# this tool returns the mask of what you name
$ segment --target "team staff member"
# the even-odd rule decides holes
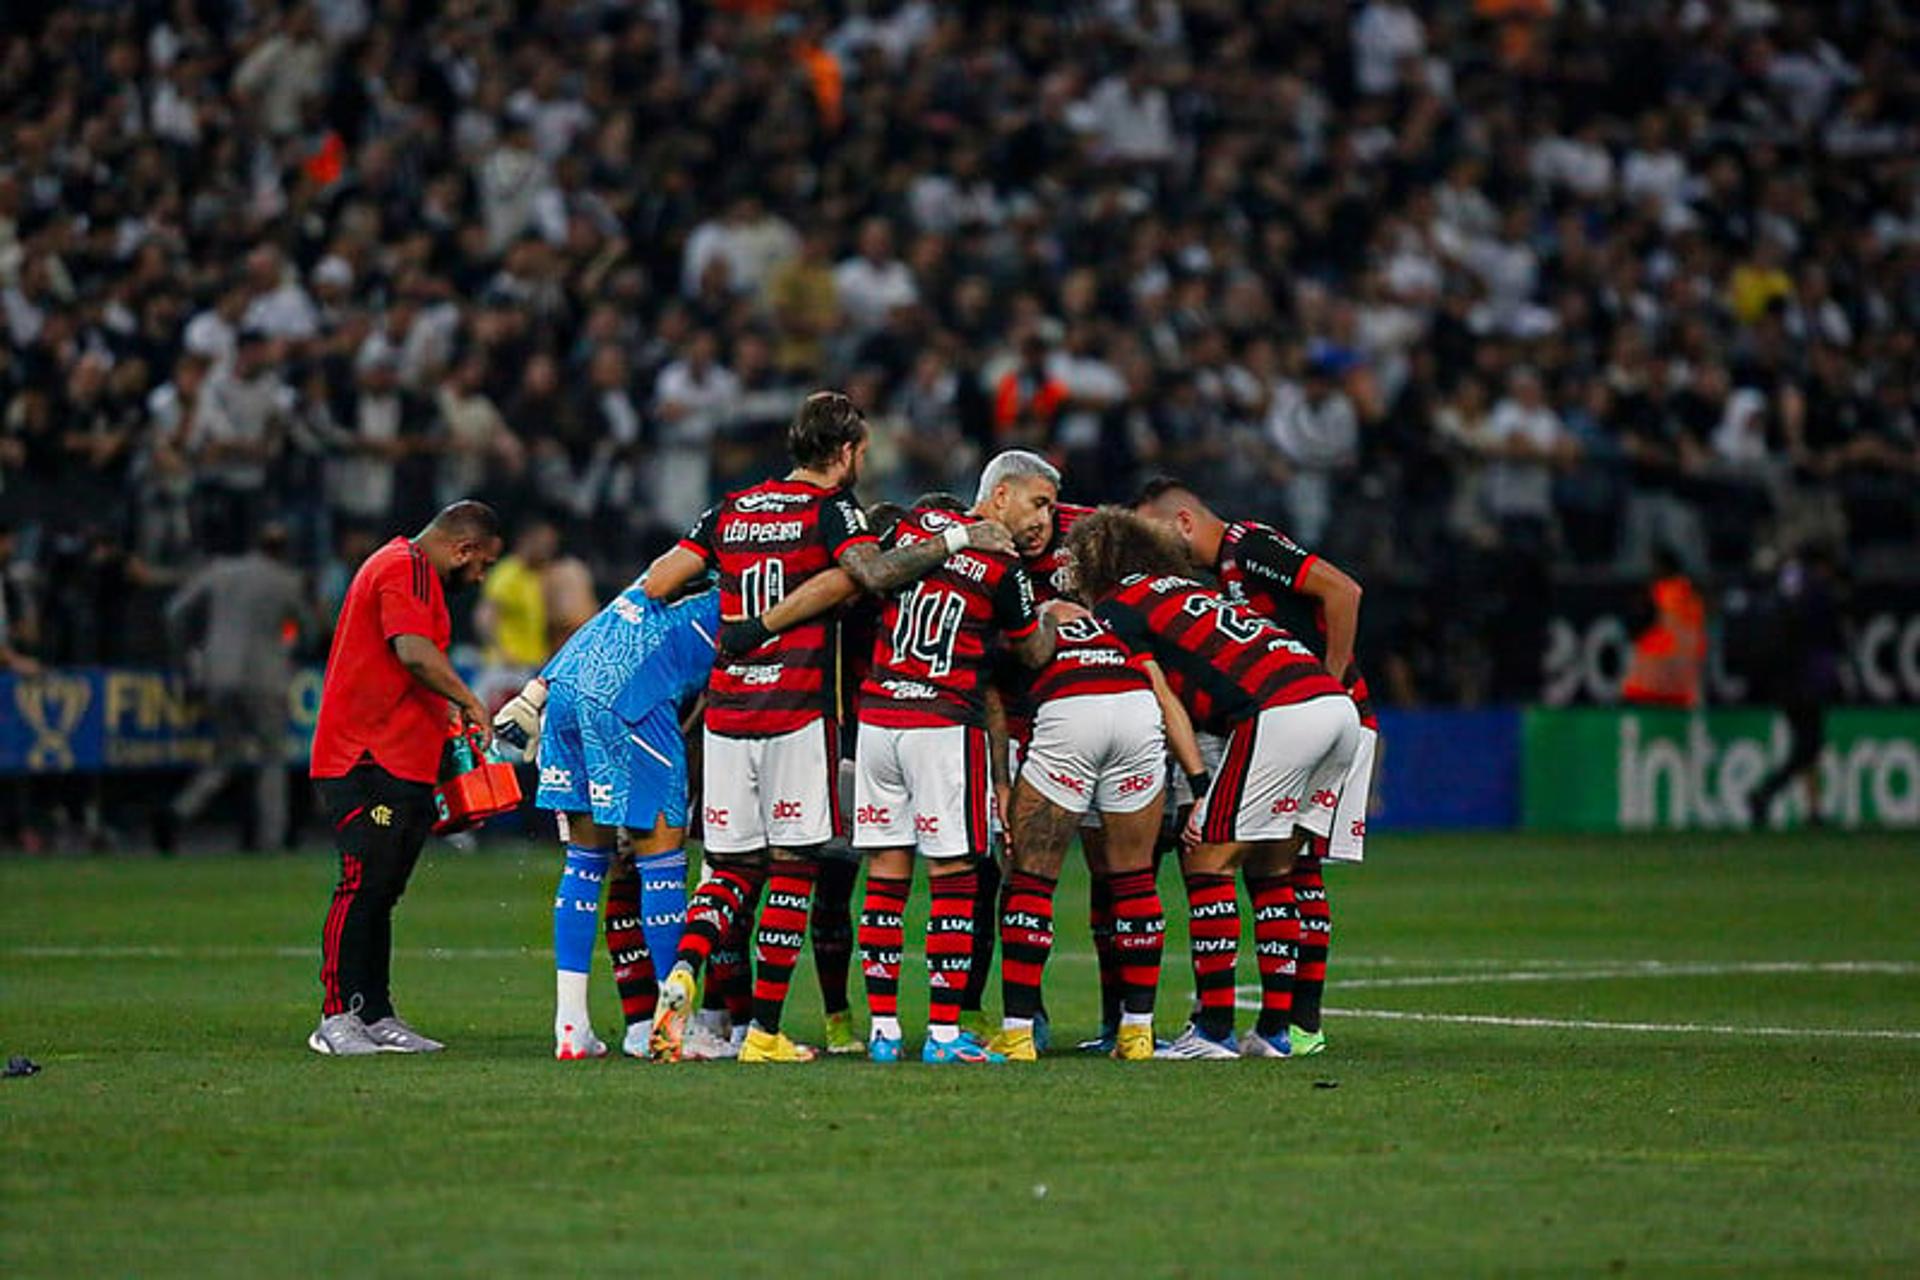
[[[406,885],[434,819],[432,793],[453,704],[463,722],[491,740],[487,709],[453,669],[445,653],[451,633],[446,591],[477,585],[502,552],[498,516],[485,504],[462,500],[447,507],[413,539],[396,538],[370,556],[355,575],[343,604],[328,660],[313,745],[311,772],[335,835],[342,868],[323,930],[323,1016],[307,1043],[315,1052],[333,1055],[433,1052],[444,1046],[414,1031],[395,1012],[389,992],[392,912]]]

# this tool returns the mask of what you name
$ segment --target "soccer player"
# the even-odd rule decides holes
[[[663,979],[653,1038],[656,1057],[678,1058],[698,971],[758,881],[765,878],[765,903],[756,940],[753,1025],[739,1053],[742,1062],[805,1062],[815,1055],[779,1030],[782,1008],[804,935],[818,871],[818,853],[839,825],[834,783],[839,755],[833,711],[831,622],[821,616],[716,663],[709,683],[704,752],[703,820],[708,872],[694,896],[673,970]],[[851,400],[835,391],[809,395],[788,430],[793,472],[728,496],[702,516],[688,536],[653,564],[647,575],[647,593],[664,599],[709,567],[716,573],[726,618],[757,617],[814,577],[838,565],[859,589],[883,593],[918,580],[955,550],[921,542],[882,552],[849,490],[858,482],[868,446],[868,425]],[[958,545],[996,555],[1013,549],[1005,530],[983,520],[960,530]]]
[[[1355,821],[1364,824],[1378,722],[1354,654],[1363,589],[1351,576],[1271,527],[1252,521],[1225,522],[1179,480],[1160,478],[1146,485],[1135,508],[1178,534],[1196,564],[1214,573],[1227,597],[1275,620],[1310,648],[1331,673],[1337,673],[1353,699],[1363,728],[1362,746],[1341,800],[1351,838]],[[1293,944],[1263,970],[1263,1009],[1288,1013],[1291,1051],[1301,1057],[1325,1051],[1321,1014],[1331,936],[1331,913],[1322,869],[1332,843],[1324,836],[1314,836],[1283,883],[1249,877],[1248,888],[1256,910],[1297,921],[1297,968]]]
[[[1031,737],[1015,788],[1010,821],[1013,868],[1005,895],[1001,924],[1004,1019],[992,1048],[1012,1061],[1036,1060],[1035,1019],[1039,1012],[1042,974],[1053,944],[1053,898],[1064,853],[1087,814],[1094,813],[1104,835],[1103,873],[1109,892],[1122,1005],[1113,1056],[1126,1060],[1149,1060],[1156,1050],[1151,1021],[1161,962],[1164,914],[1156,883],[1154,855],[1161,828],[1167,743],[1199,792],[1207,790],[1199,750],[1188,717],[1155,660],[1127,649],[1109,625],[1093,617],[1060,624],[1056,654],[1031,685],[1034,715]]]
[[[707,684],[720,628],[718,592],[709,590],[666,606],[652,599],[639,579],[594,616],[495,717],[496,734],[508,745],[536,746],[541,773],[535,806],[558,814],[566,859],[555,901],[556,1057],[565,1060],[603,1056],[607,1048],[592,1032],[587,1002],[588,969],[602,882],[610,877],[618,836],[623,834],[634,858],[638,895],[630,913],[638,916],[646,958],[675,954],[684,917],[688,786],[680,705]],[[761,620],[775,632],[826,606],[818,589],[796,592]],[[624,1049],[632,1057],[646,1054],[651,1025],[630,1021]],[[609,948],[627,912],[614,909],[627,897],[609,890]],[[640,962],[630,946],[615,950],[615,970]]]
[[[1192,1023],[1165,1053],[1175,1058],[1222,1058],[1240,1055],[1233,1025],[1239,914],[1233,872],[1244,863],[1263,879],[1284,878],[1307,834],[1329,834],[1344,782],[1360,745],[1360,725],[1351,698],[1305,645],[1278,624],[1196,581],[1185,547],[1162,527],[1130,512],[1108,508],[1078,522],[1068,541],[1076,576],[1097,617],[1110,625],[1123,642],[1157,659],[1197,725],[1227,737],[1228,744],[1216,777],[1194,806],[1183,854],[1198,1007]],[[1285,1014],[1264,1006],[1247,1056],[1284,1057],[1290,1052]],[[1279,963],[1286,921],[1275,913],[1256,913],[1255,936],[1263,970]]]
[[[942,563],[910,590],[895,593],[885,604],[871,670],[861,689],[853,846],[871,852],[859,939],[871,1015],[869,1057],[878,1062],[899,1061],[903,1045],[897,1002],[904,916],[916,851],[928,862],[931,902],[926,944],[931,993],[929,1036],[921,1056],[928,1063],[986,1063],[1006,1060],[959,1027],[960,1006],[972,961],[971,934],[979,885],[976,864],[989,849],[989,782],[1005,788],[1009,776],[1004,750],[995,759],[983,724],[988,642],[998,632],[1032,668],[1051,660],[1061,611],[1036,612],[1031,581],[1012,548],[1034,540],[1050,525],[1059,472],[1036,454],[1010,450],[989,462],[970,513],[915,510],[900,521],[892,537],[897,551],[937,546]],[[971,544],[970,531],[992,521],[1013,537],[991,551]]]
[[[322,933],[323,1014],[307,1043],[317,1054],[430,1053],[445,1046],[415,1031],[397,1014],[390,995],[391,919],[434,821],[433,787],[450,726],[450,710],[490,740],[487,710],[446,659],[451,624],[445,597],[449,589],[476,586],[501,553],[499,522],[491,507],[464,500],[446,507],[414,538],[395,538],[368,558],[356,573],[344,600],[329,654],[312,748],[311,773],[334,831],[342,868]]]

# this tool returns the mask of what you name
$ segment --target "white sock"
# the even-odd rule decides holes
[[[1153,1015],[1149,1013],[1135,1013],[1123,1011],[1121,1017],[1121,1026],[1151,1026],[1153,1021]]]
[[[945,1044],[952,1043],[958,1039],[961,1029],[955,1024],[929,1024],[929,1038],[936,1043]]]
[[[590,1030],[590,1016],[587,1002],[588,974],[557,970],[555,1028],[557,1037]]]
[[[898,1040],[902,1038],[902,1031],[898,1018],[891,1016],[876,1016],[871,1019],[870,1036],[874,1038],[884,1038]]]
[[[1010,1031],[1031,1031],[1034,1025],[1034,1018],[1020,1018],[1008,1016],[1003,1018],[1003,1029]]]

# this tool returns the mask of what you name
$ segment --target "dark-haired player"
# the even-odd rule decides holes
[[[1058,611],[1038,615],[1030,579],[1012,549],[1049,527],[1059,474],[1039,456],[1012,450],[991,460],[981,479],[981,499],[969,514],[916,510],[900,520],[893,536],[896,552],[933,546],[942,557],[938,570],[885,602],[871,670],[860,692],[854,847],[871,852],[859,940],[872,1018],[868,1055],[877,1062],[899,1061],[903,1041],[897,1002],[905,910],[916,852],[927,861],[931,899],[926,942],[931,991],[929,1033],[922,1057],[928,1063],[1004,1062],[959,1025],[960,1004],[972,963],[972,930],[979,885],[976,867],[989,845],[989,785],[1006,786],[1007,761],[993,759],[984,722],[988,642],[998,632],[1028,666],[1043,666],[1054,654]],[[969,550],[969,533],[986,523],[1012,534],[1001,551]]]
[[[1355,703],[1364,733],[1354,772],[1343,792],[1341,822],[1335,826],[1335,840],[1316,836],[1298,858],[1285,884],[1248,884],[1256,908],[1299,919],[1297,970],[1289,975],[1289,955],[1263,980],[1263,1007],[1289,1011],[1291,1048],[1299,1056],[1324,1051],[1321,1011],[1331,936],[1331,915],[1322,866],[1329,853],[1357,858],[1365,819],[1377,725],[1366,681],[1354,658],[1362,590],[1357,582],[1335,565],[1301,546],[1283,533],[1259,522],[1222,520],[1181,481],[1163,477],[1147,484],[1135,508],[1179,535],[1196,564],[1214,573],[1227,596],[1278,622],[1315,652],[1330,672],[1339,674]]]
[[[765,897],[755,948],[753,1026],[740,1050],[742,1062],[805,1062],[815,1055],[780,1032],[781,1011],[804,938],[818,867],[818,852],[839,825],[834,781],[839,757],[832,703],[832,620],[823,616],[740,651],[729,648],[710,676],[704,745],[703,818],[707,871],[690,904],[681,946],[671,972],[663,979],[653,1035],[656,1057],[678,1058],[698,971],[762,877]],[[648,569],[647,592],[656,598],[672,597],[699,572],[713,568],[721,593],[723,618],[756,618],[811,578],[837,565],[867,591],[888,591],[921,578],[945,558],[937,547],[902,547],[882,554],[849,490],[857,483],[869,443],[867,424],[856,406],[840,392],[817,392],[806,399],[787,432],[793,472],[729,495],[702,516],[690,533]],[[967,546],[996,553],[1012,550],[1005,531],[989,525],[966,531]]]
[[[1159,525],[1126,511],[1107,508],[1079,522],[1068,540],[1076,577],[1095,614],[1129,646],[1154,655],[1197,724],[1228,738],[1221,766],[1190,818],[1183,857],[1199,1008],[1187,1030],[1165,1053],[1174,1058],[1225,1058],[1242,1052],[1233,1034],[1234,976],[1239,934],[1239,910],[1233,872],[1243,864],[1259,879],[1285,878],[1307,834],[1327,835],[1360,740],[1359,718],[1345,690],[1302,643],[1280,625],[1194,580],[1186,547]],[[1290,1053],[1285,1014],[1265,1007],[1244,1051],[1250,1056],[1283,1057]],[[1271,913],[1256,913],[1255,932],[1264,971],[1282,954],[1284,920]]]

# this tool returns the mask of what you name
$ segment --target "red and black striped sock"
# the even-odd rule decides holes
[[[719,947],[715,951],[708,986],[714,997],[705,1002],[707,1008],[724,1008],[734,1026],[745,1026],[752,1013],[753,977],[751,943],[763,883],[755,883],[744,899]]]
[[[1089,891],[1089,922],[1091,939],[1096,954],[1101,995],[1101,1022],[1104,1029],[1118,1025],[1122,987],[1119,964],[1114,945],[1114,918],[1113,893],[1109,875],[1103,870],[1094,868],[1091,872]]]
[[[1040,1010],[1043,973],[1054,942],[1054,897],[1058,880],[1017,869],[1007,883],[1000,925],[1004,1015],[1009,1018],[1034,1019]]]
[[[1111,876],[1114,918],[1114,944],[1121,987],[1122,1010],[1130,1015],[1152,1015],[1163,956],[1165,921],[1163,906],[1153,871],[1142,869]]]
[[[868,873],[858,935],[870,1014],[875,1018],[898,1018],[898,987],[904,942],[904,915],[911,886],[911,879],[880,876]]]
[[[971,869],[963,872],[930,877],[930,905],[926,936],[926,952],[930,983],[929,1025],[933,1029],[957,1026],[973,955],[972,936],[975,902],[979,892],[979,876]]]
[[[811,921],[812,952],[825,1013],[831,1015],[847,1011],[849,1007],[848,979],[854,942],[852,899],[860,865],[846,858],[828,857],[820,862]]]
[[[1228,873],[1189,873],[1184,877],[1189,905],[1189,930],[1198,1009],[1194,1020],[1203,1032],[1217,1039],[1230,1034],[1233,1028],[1237,956],[1240,934],[1240,917],[1234,876]]]
[[[979,858],[976,864],[978,887],[974,902],[973,931],[971,937],[971,958],[967,986],[962,999],[962,1009],[974,1013],[982,1009],[986,989],[991,977],[999,923],[998,917],[1003,877],[997,860],[991,856]]]
[[[751,1017],[754,1024],[766,1032],[778,1032],[794,969],[805,942],[808,918],[818,872],[818,863],[811,860],[774,862],[765,885],[764,903],[755,940]]]
[[[1320,1027],[1331,936],[1331,914],[1320,857],[1308,856],[1299,860],[1290,876],[1300,923],[1299,957],[1293,995],[1293,1024],[1306,1031],[1318,1031]]]
[[[631,1026],[651,1019],[657,1006],[658,987],[651,957],[646,949],[640,910],[640,876],[631,861],[617,859],[608,880],[604,910],[605,942],[626,1025]]]
[[[731,930],[742,907],[756,890],[764,872],[761,868],[718,866],[709,869],[690,899],[685,926],[675,962],[688,964],[697,974],[705,966]]]
[[[1256,1029],[1264,1037],[1285,1033],[1291,1023],[1293,991],[1301,926],[1295,909],[1293,888],[1287,876],[1248,877],[1248,887],[1254,910],[1254,934],[1262,994]]]

